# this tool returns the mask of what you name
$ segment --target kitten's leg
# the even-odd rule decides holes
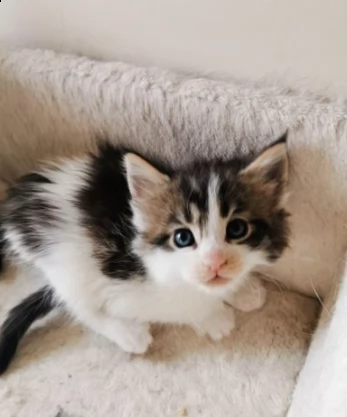
[[[235,320],[233,308],[229,306],[224,306],[221,302],[220,308],[216,309],[214,313],[198,322],[196,322],[191,326],[194,328],[198,335],[206,335],[210,336],[214,340],[220,340],[225,337],[230,335],[235,326]]]
[[[153,340],[150,331],[149,324],[145,323],[141,323],[134,320],[117,318],[107,315],[102,309],[97,307],[94,303],[87,298],[83,302],[81,292],[80,294],[79,301],[77,305],[74,300],[70,298],[70,294],[64,296],[64,302],[67,306],[68,310],[72,312],[77,319],[92,330],[102,335],[118,345],[123,350],[130,353],[142,354],[146,352]]]
[[[338,293],[334,285],[328,298],[324,303],[322,315],[310,346],[306,361],[300,374],[287,417],[345,417],[347,413],[347,328],[346,324],[347,312],[347,271],[345,270]]]
[[[147,351],[153,340],[150,331],[149,324],[140,323],[132,320],[117,319],[106,316],[98,316],[90,317],[88,319],[85,323],[91,329],[107,338],[118,345],[123,351],[138,354],[142,354]]]
[[[92,301],[87,297],[83,300],[83,295],[80,291],[78,303],[71,296],[71,294],[65,294],[64,298],[64,302],[69,312],[71,312],[76,319],[97,333],[102,335],[119,346],[123,350],[130,353],[141,354],[145,353],[148,349],[153,340],[150,331],[149,324],[140,322],[133,320],[116,318],[108,315]]]
[[[261,280],[255,277],[250,277],[242,286],[239,290],[234,293],[232,291],[225,299],[225,301],[237,309],[246,312],[252,311],[261,308],[265,304],[266,298],[266,290],[261,281]]]
[[[98,270],[94,270],[92,262],[83,268],[83,259],[77,263],[72,260],[55,262],[54,257],[46,259],[42,259],[40,263],[41,269],[49,280],[53,287],[57,296],[66,307],[68,311],[72,316],[97,333],[101,334],[110,340],[114,342],[125,351],[133,353],[144,353],[148,348],[152,341],[152,337],[149,330],[149,325],[138,321],[110,315],[106,306],[112,298],[116,300],[122,294],[116,294],[112,291],[113,287],[112,282],[100,274]]]

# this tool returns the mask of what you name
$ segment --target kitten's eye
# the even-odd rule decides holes
[[[174,232],[174,241],[175,245],[179,248],[182,248],[192,246],[195,242],[194,236],[193,236],[192,232],[188,229],[179,229]]]
[[[226,236],[228,240],[238,240],[243,238],[246,237],[249,231],[249,226],[246,220],[239,218],[238,218],[231,220],[228,224],[226,230]]]

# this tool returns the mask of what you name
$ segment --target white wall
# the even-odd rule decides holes
[[[48,47],[58,50],[78,52],[107,59],[120,59],[136,63],[191,70],[223,72],[238,76],[255,77],[274,72],[279,73],[288,72],[320,81],[324,84],[347,86],[347,0],[51,0],[2,0],[0,4],[0,44],[13,46]]]

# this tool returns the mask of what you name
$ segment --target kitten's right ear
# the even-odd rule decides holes
[[[277,202],[273,204],[284,205],[287,197],[287,189],[289,165],[287,147],[286,143],[287,139],[287,133],[286,133],[280,137],[280,138],[258,155],[256,159],[240,172],[240,176],[248,187],[251,187],[252,191],[256,193],[266,200]]]
[[[169,177],[162,173],[149,163],[137,155],[132,153],[127,153],[124,157],[124,161],[129,188],[132,196],[136,200],[142,200],[152,195],[155,190],[164,185],[169,181]]]
[[[242,171],[242,174],[250,179],[252,178],[260,183],[268,183],[277,182],[285,185],[288,180],[288,173],[289,167],[287,145],[286,146],[288,132],[285,132],[283,135],[267,148],[249,165]]]

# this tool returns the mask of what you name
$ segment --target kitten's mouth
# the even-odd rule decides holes
[[[221,286],[227,284],[229,281],[229,279],[222,277],[218,275],[216,275],[216,276],[207,282],[206,281],[206,285],[211,286]]]

